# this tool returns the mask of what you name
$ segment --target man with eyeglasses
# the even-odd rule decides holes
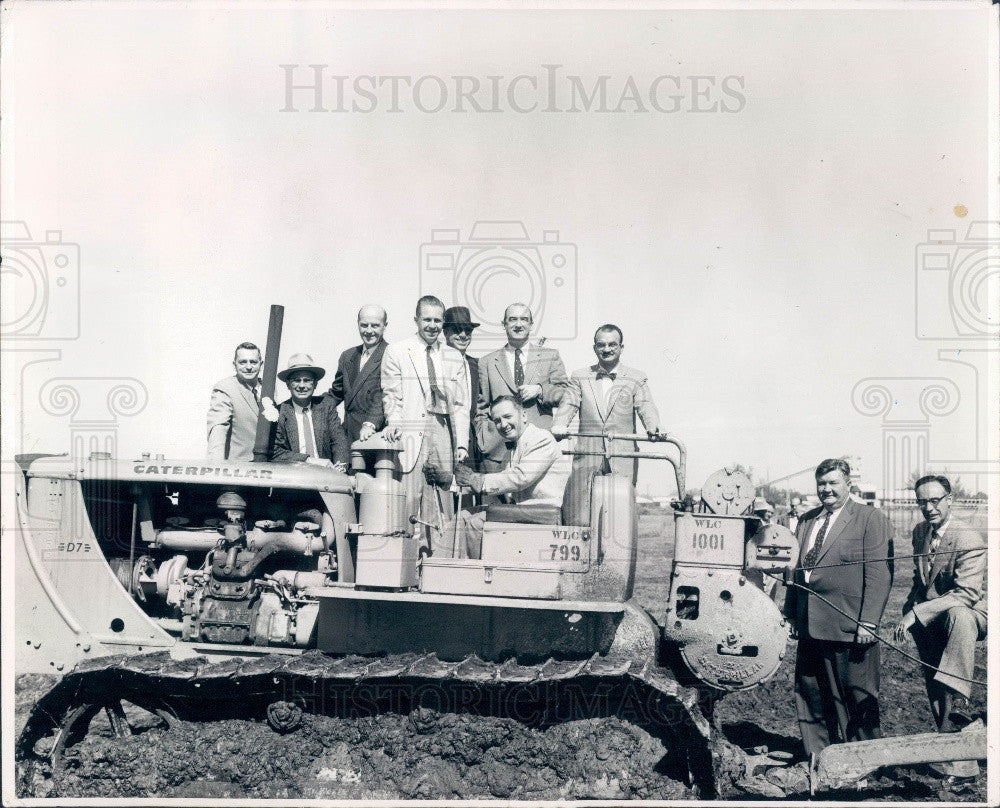
[[[955,698],[968,698],[974,671],[975,643],[985,639],[987,627],[987,601],[983,590],[987,563],[986,541],[982,533],[952,515],[952,485],[946,476],[928,475],[919,479],[914,487],[917,503],[925,520],[913,529],[914,573],[912,587],[894,631],[896,642],[902,642],[908,633],[912,636],[921,660],[939,670],[923,669],[930,706],[939,732],[959,730],[950,720]],[[963,778],[978,776],[978,765],[972,760],[937,767],[943,774]]]
[[[487,472],[498,471],[502,468],[505,451],[494,452],[498,457],[482,452],[475,434],[474,422],[477,413],[480,384],[479,377],[479,360],[466,353],[471,344],[473,331],[481,324],[472,320],[469,309],[464,306],[456,306],[445,309],[443,331],[447,345],[455,349],[465,358],[467,365],[467,399],[470,403],[470,437],[468,461],[474,470]],[[488,445],[495,446],[500,442],[491,422],[482,425],[482,429],[489,435]]]

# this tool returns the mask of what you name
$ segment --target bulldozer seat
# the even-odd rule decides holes
[[[519,504],[489,504],[486,511],[486,521],[491,522],[556,525],[561,525],[561,510],[559,506],[535,503],[523,503]]]

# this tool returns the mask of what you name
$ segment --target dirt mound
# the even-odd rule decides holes
[[[666,751],[661,742],[642,729],[615,718],[571,721],[542,730],[529,728],[512,719],[437,713],[423,708],[406,715],[346,719],[309,715],[297,732],[280,736],[264,724],[246,721],[183,723],[171,730],[151,729],[141,738],[112,738],[93,732],[76,747],[67,769],[56,783],[36,777],[34,796],[59,797],[194,797],[392,799],[692,799],[698,794],[660,771]]]

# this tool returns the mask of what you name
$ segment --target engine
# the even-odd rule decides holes
[[[121,581],[148,610],[160,613],[159,624],[187,641],[232,645],[284,646],[307,647],[313,637],[319,604],[304,593],[308,588],[328,586],[338,569],[331,543],[334,530],[331,515],[318,508],[291,508],[291,519],[259,519],[247,528],[247,502],[235,492],[225,491],[215,502],[223,517],[205,520],[205,526],[191,527],[189,517],[167,516],[164,529],[153,529],[151,518],[142,535],[152,539],[149,550],[185,550],[157,561],[152,553],[141,556],[133,565],[121,557],[112,561]],[[203,559],[195,569],[188,566],[193,555]]]

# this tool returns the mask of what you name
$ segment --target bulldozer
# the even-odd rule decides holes
[[[121,737],[133,732],[137,711],[158,724],[237,717],[265,720],[278,732],[294,732],[306,712],[405,712],[416,709],[510,716],[542,725],[584,717],[625,716],[663,741],[668,768],[705,798],[780,791],[747,788],[759,765],[714,733],[707,706],[722,694],[753,687],[772,677],[785,655],[790,629],[761,582],[793,568],[798,544],[787,528],[761,524],[750,512],[755,489],[743,471],[723,469],[710,476],[693,511],[674,503],[674,544],[665,609],[652,615],[633,599],[637,564],[638,508],[632,480],[612,473],[608,464],[568,490],[563,507],[488,505],[480,559],[428,556],[419,533],[443,527],[407,510],[396,468],[399,447],[379,434],[352,445],[352,474],[305,463],[188,460],[144,454],[135,459],[35,455],[17,457],[15,564],[16,575],[15,670],[62,675],[34,707],[15,744],[22,786],[39,772],[53,779],[99,715]],[[686,492],[686,448],[676,437],[657,438],[670,452],[615,452],[617,443],[650,440],[640,435],[603,435],[606,457],[640,457],[668,462],[679,496]],[[810,769],[833,783],[844,773],[814,760]]]
[[[711,727],[699,704],[699,688],[728,691],[751,687],[773,675],[785,653],[788,628],[773,601],[747,577],[747,567],[780,572],[795,560],[792,534],[760,540],[756,519],[745,514],[754,492],[743,474],[722,472],[708,481],[702,513],[676,512],[676,545],[667,613],[652,616],[633,601],[639,517],[631,479],[596,473],[572,507],[489,505],[479,560],[422,555],[418,520],[405,512],[405,498],[393,473],[397,448],[377,435],[351,447],[358,471],[352,475],[304,463],[212,462],[145,456],[127,461],[96,453],[81,462],[64,455],[18,457],[16,563],[16,670],[66,675],[37,703],[16,745],[22,760],[40,758],[57,775],[67,750],[84,736],[93,718],[104,713],[118,732],[129,732],[126,711],[140,708],[164,722],[255,713],[280,731],[292,730],[304,711],[350,697],[358,685],[407,684],[417,707],[421,684],[432,684],[436,707],[468,711],[520,704],[544,721],[581,714],[566,696],[586,687],[589,707],[612,715],[628,710],[664,738],[676,765],[705,795],[719,793]],[[677,490],[684,491],[686,453],[680,441],[667,439],[674,447]],[[374,475],[364,473],[368,454],[374,454]]]

